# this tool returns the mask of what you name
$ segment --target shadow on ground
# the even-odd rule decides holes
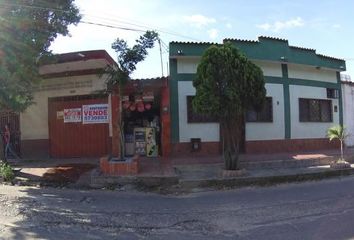
[[[81,175],[97,167],[93,164],[80,164],[76,163],[78,164],[70,164],[60,165],[52,168],[45,172],[42,178],[43,181],[49,183],[53,183],[65,185],[66,184],[74,183],[79,179]]]
[[[76,183],[80,178],[84,174],[92,170],[98,166],[96,164],[86,163],[72,163],[68,164],[60,164],[56,166],[45,167],[29,168],[22,169],[15,171],[16,177],[14,183],[21,185],[31,185],[54,186],[65,186]]]
[[[95,199],[91,196],[82,192],[78,193],[72,192],[61,193],[51,188],[26,188],[22,193],[23,196],[16,199],[16,208],[22,219],[10,224],[7,229],[1,235],[0,239],[14,239],[18,240],[37,239],[113,239],[117,239],[118,235],[124,239],[131,239],[129,235],[129,231],[121,235],[121,229],[126,229],[126,227],[118,224],[116,225],[109,219],[117,217],[108,209],[104,212],[95,210],[94,205]],[[144,235],[144,229],[141,229],[141,235]],[[137,237],[135,233],[133,237]]]

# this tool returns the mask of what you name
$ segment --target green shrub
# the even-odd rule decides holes
[[[6,163],[1,163],[0,166],[0,176],[3,177],[4,181],[12,181],[14,178],[15,177],[12,167]]]

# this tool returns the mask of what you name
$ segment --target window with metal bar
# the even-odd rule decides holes
[[[204,114],[196,113],[193,109],[192,103],[194,96],[187,96],[187,119],[188,123],[203,123],[214,122],[218,122],[216,117],[209,116]]]
[[[246,121],[249,122],[273,122],[273,112],[272,101],[272,97],[266,97],[266,99],[262,109],[259,111],[257,111],[253,109],[247,111],[246,114]]]
[[[299,118],[300,122],[332,122],[332,100],[314,99],[299,98]]]

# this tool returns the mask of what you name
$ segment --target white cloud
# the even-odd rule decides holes
[[[279,32],[285,29],[289,29],[297,27],[301,27],[305,25],[305,21],[300,17],[298,17],[285,21],[277,21],[271,24],[269,23],[265,23],[257,25],[257,27],[266,31],[268,31],[270,30],[274,32]]]
[[[336,29],[342,28],[341,27],[341,25],[339,24],[333,24],[332,27]]]
[[[189,23],[193,26],[199,28],[203,27],[216,22],[217,21],[213,18],[211,18],[198,14],[197,15],[185,16],[183,18],[184,21]]]
[[[215,39],[218,37],[218,30],[213,28],[213,29],[208,30],[207,33],[208,33],[210,38],[214,40]]]
[[[226,26],[226,28],[231,29],[232,28],[232,24],[231,23],[227,23]]]
[[[266,31],[267,31],[272,27],[269,23],[265,23],[263,24],[257,25],[257,27],[262,29]]]

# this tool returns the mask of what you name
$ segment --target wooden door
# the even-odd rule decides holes
[[[108,102],[107,97],[101,98],[89,95],[91,96],[81,96],[57,98],[49,99],[48,109],[50,148],[50,153],[51,157],[65,158],[78,157],[100,157],[108,154],[109,132],[109,123],[84,124],[81,122],[76,122],[64,123],[63,114],[64,109],[82,108],[83,105],[98,104],[105,104]]]

